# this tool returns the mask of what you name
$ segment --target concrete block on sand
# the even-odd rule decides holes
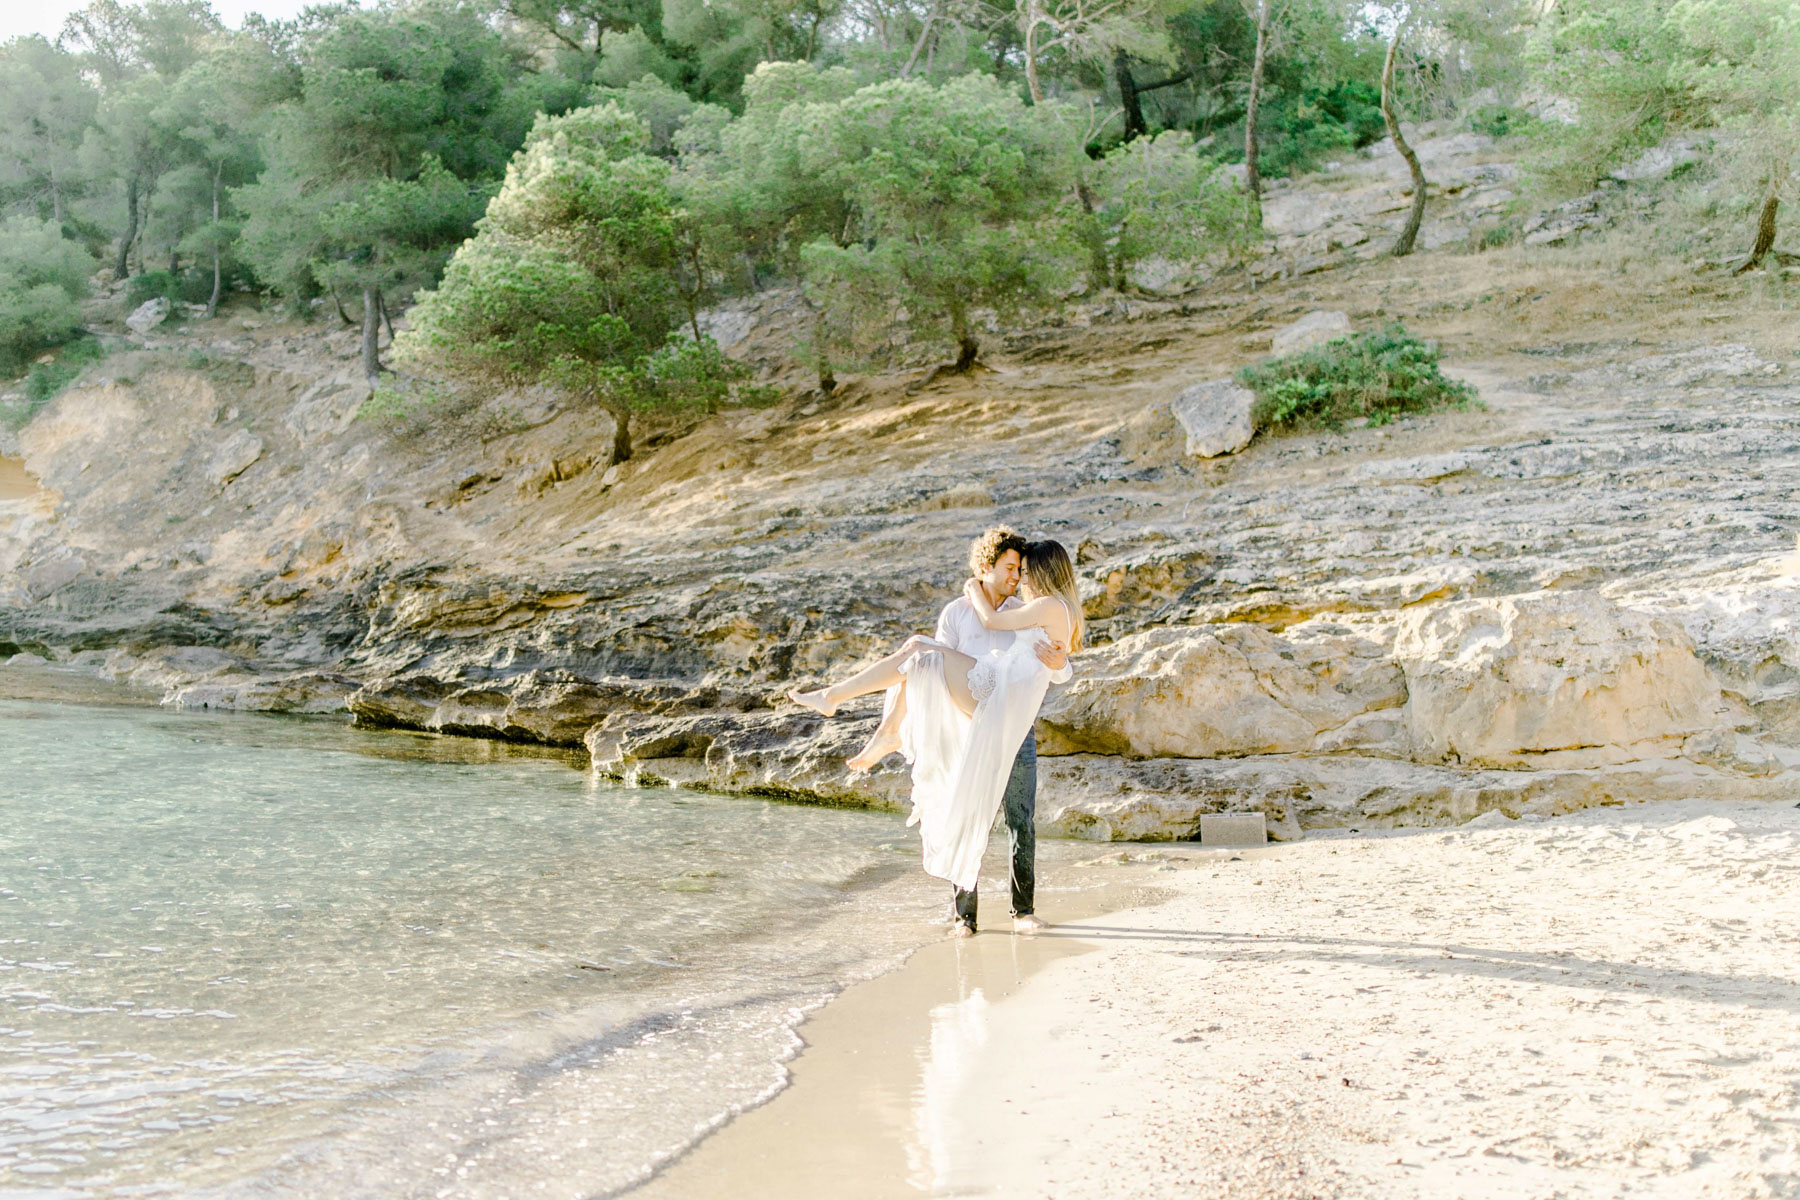
[[[1253,846],[1266,844],[1267,838],[1265,815],[1261,813],[1203,814],[1199,820],[1200,840],[1203,846]]]

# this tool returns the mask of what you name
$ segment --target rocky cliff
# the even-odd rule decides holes
[[[407,418],[367,419],[350,338],[244,311],[207,324],[151,328],[22,428],[0,500],[0,653],[162,688],[169,704],[352,714],[362,723],[588,747],[598,769],[628,778],[851,804],[892,805],[905,788],[897,768],[853,782],[840,765],[873,718],[821,721],[778,700],[783,685],[850,669],[930,620],[961,580],[965,542],[997,519],[1076,548],[1095,646],[1043,713],[1041,820],[1050,831],[1086,837],[1186,837],[1204,811],[1260,808],[1286,837],[1310,825],[1420,823],[1665,796],[1788,795],[1800,754],[1800,651],[1793,642],[1796,506],[1785,483],[1800,464],[1800,392],[1783,370],[1798,335],[1778,308],[1723,276],[1545,244],[1481,254],[1464,249],[1506,198],[1511,167],[1461,135],[1423,143],[1437,185],[1422,258],[1394,261],[1374,254],[1405,206],[1397,163],[1373,157],[1270,197],[1273,252],[1255,268],[1175,298],[1099,300],[1051,326],[996,331],[987,370],[909,392],[909,376],[859,378],[826,398],[794,389],[781,405],[649,429],[638,459],[610,466],[607,418],[546,396],[450,398]],[[1451,371],[1479,387],[1486,408],[1366,428],[1253,441],[1236,454],[1198,459],[1173,408],[1182,392],[1268,352],[1271,339],[1313,311],[1340,312],[1357,328],[1396,318],[1443,343]],[[772,295],[713,316],[734,354],[771,365],[791,302]]]

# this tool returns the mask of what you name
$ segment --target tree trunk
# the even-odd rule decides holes
[[[1260,199],[1261,191],[1261,178],[1259,168],[1259,132],[1258,128],[1260,97],[1265,70],[1269,22],[1269,0],[1259,0],[1257,19],[1257,37],[1246,109],[1245,151],[1246,185],[1250,197],[1251,211],[1257,225],[1261,225]]]
[[[215,318],[221,294],[222,284],[221,249],[219,231],[219,220],[220,204],[219,197],[222,167],[222,163],[216,167],[212,183],[212,259],[213,275],[212,288],[205,315],[208,320]]]
[[[143,273],[148,269],[145,263],[145,255],[147,247],[147,227],[152,215],[152,206],[156,180],[152,178],[146,180],[141,189],[138,224],[134,239],[138,272]]]
[[[1777,235],[1777,218],[1780,201],[1779,193],[1772,187],[1760,209],[1756,236],[1748,258],[1733,274],[1742,274],[1759,266],[1772,249]]]
[[[698,242],[690,236],[687,241],[688,267],[692,271],[694,283],[691,289],[685,286],[677,275],[676,284],[687,313],[694,342],[698,346],[702,340],[702,333],[697,321],[704,289],[704,267]]]
[[[1037,71],[1036,52],[1037,23],[1036,16],[1036,3],[1032,2],[1027,4],[1024,53],[1024,60],[1028,89],[1034,105],[1042,105],[1044,98]]]
[[[379,354],[380,304],[380,289],[366,285],[363,290],[362,348],[362,363],[366,381],[372,389],[378,388],[381,369]]]
[[[960,373],[969,371],[976,363],[979,351],[979,343],[966,328],[959,335],[959,348],[958,357],[952,367],[953,371]]]
[[[943,0],[937,0],[926,17],[919,36],[913,47],[909,57],[899,72],[899,78],[907,78],[915,66],[921,53],[930,39]]]
[[[615,427],[612,450],[612,464],[618,464],[629,460],[632,454],[632,446],[630,428],[630,411],[623,404],[608,404],[605,408],[615,421]]]
[[[837,387],[835,372],[827,351],[825,313],[822,308],[814,311],[813,326],[813,349],[820,393],[825,396],[831,395]]]
[[[1090,269],[1095,291],[1103,290],[1111,281],[1114,274],[1107,249],[1105,235],[1100,223],[1092,193],[1084,180],[1077,184],[1077,195],[1086,216],[1086,237],[1090,261]]]
[[[385,293],[378,293],[378,302],[382,321],[387,331],[390,347],[395,342],[396,336],[390,313],[385,304]]]
[[[114,281],[122,281],[128,277],[128,256],[130,248],[137,234],[139,198],[137,177],[133,174],[128,176],[126,183],[127,217],[125,229],[121,234],[114,265]]]
[[[1396,148],[1406,162],[1410,172],[1413,190],[1413,201],[1406,223],[1390,252],[1395,258],[1412,254],[1424,213],[1427,183],[1417,156],[1403,136],[1395,102],[1394,71],[1402,27],[1397,25],[1387,50],[1381,79],[1381,105],[1385,123]]]
[[[1127,143],[1148,132],[1139,97],[1139,90],[1131,69],[1128,55],[1123,48],[1115,50],[1113,67],[1125,117],[1124,139]]]
[[[60,226],[64,219],[64,208],[61,187],[53,168],[49,177],[53,211],[53,220]]]

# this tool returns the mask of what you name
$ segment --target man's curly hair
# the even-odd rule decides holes
[[[984,576],[999,557],[1009,550],[1018,553],[1022,559],[1028,544],[1025,539],[1009,526],[1000,525],[989,528],[970,544],[969,564],[972,575]]]

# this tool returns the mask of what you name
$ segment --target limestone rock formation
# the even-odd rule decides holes
[[[507,681],[456,685],[429,675],[404,675],[373,681],[348,697],[347,705],[360,724],[372,727],[427,729],[436,732],[569,747],[583,746],[585,737],[613,717],[626,716],[666,719],[700,713],[736,712],[762,707],[761,695],[678,681],[611,678],[589,681],[564,672],[528,671]]]
[[[247,430],[239,429],[229,435],[217,445],[203,469],[206,477],[221,489],[261,458],[264,448],[262,440]]]
[[[585,739],[597,771],[636,785],[665,784],[897,811],[905,808],[911,782],[899,757],[891,756],[869,774],[851,775],[843,761],[861,747],[876,723],[875,717],[824,719],[809,712],[791,710],[773,713],[698,713],[670,719],[631,713],[617,713],[589,731]]]
[[[867,778],[843,770],[874,717],[822,720],[779,702],[784,686],[847,674],[922,629],[962,581],[967,540],[997,520],[1074,549],[1091,644],[1042,722],[1040,819],[1047,833],[1186,838],[1203,812],[1256,809],[1279,837],[1313,827],[1423,824],[1678,796],[1790,796],[1800,777],[1800,560],[1796,560],[1799,384],[1749,344],[1692,342],[1693,331],[1612,326],[1585,287],[1464,255],[1390,263],[1348,282],[1329,273],[1382,253],[1404,212],[1403,163],[1380,147],[1336,165],[1329,187],[1272,182],[1264,209],[1270,248],[1241,280],[1162,301],[1120,294],[1072,304],[1061,321],[997,329],[994,370],[907,391],[912,376],[850,378],[822,397],[787,349],[812,316],[796,291],[742,299],[706,319],[722,341],[788,391],[769,408],[646,419],[633,460],[604,471],[612,424],[594,408],[545,395],[447,395],[426,420],[364,413],[357,333],[265,315],[157,331],[168,350],[115,352],[30,419],[15,441],[27,494],[0,499],[0,655],[157,689],[172,705],[348,713],[363,724],[587,749],[597,770],[626,779],[888,808],[906,795],[898,758]],[[1226,378],[1297,317],[1341,307],[1358,326],[1392,317],[1445,344],[1454,374],[1478,385],[1487,408],[1247,444],[1249,397]],[[1509,214],[1516,171],[1485,138],[1420,137],[1434,189],[1421,244],[1466,244],[1479,223]],[[1611,186],[1531,232],[1599,229],[1632,184]],[[1212,378],[1209,402],[1178,417],[1173,398]]]
[[[1414,752],[1423,762],[1452,761],[1473,765],[1516,765],[1552,754],[1560,765],[1591,765],[1673,755],[1688,736],[1715,728],[1724,705],[1719,686],[1695,654],[1692,641],[1677,622],[1623,609],[1592,592],[1545,593],[1456,601],[1402,614],[1395,653],[1406,674],[1407,721]]]
[[[156,297],[142,303],[129,314],[124,321],[127,327],[140,336],[144,336],[164,322],[170,314],[171,308],[170,302],[166,298]]]
[[[1322,736],[1370,712],[1398,708],[1407,698],[1400,668],[1376,644],[1354,637],[1326,637],[1304,642],[1281,637],[1250,624],[1203,627],[1166,627],[1147,630],[1081,656],[1075,680],[1050,698],[1040,719],[1040,754],[1102,753],[1134,758],[1171,756],[1205,758],[1309,751]]]
[[[1185,840],[1195,837],[1201,814],[1228,811],[1262,811],[1276,840],[1293,840],[1309,828],[1362,828],[1461,823],[1483,812],[1553,815],[1597,806],[1689,798],[1724,799],[1774,798],[1783,795],[1781,778],[1753,777],[1679,759],[1657,759],[1606,766],[1541,770],[1471,770],[1351,756],[1278,755],[1216,760],[1168,758],[1133,761],[1098,754],[1040,759],[1037,817],[1040,830],[1058,836],[1099,840]]]
[[[1183,390],[1171,404],[1170,410],[1186,435],[1186,453],[1191,456],[1209,458],[1235,453],[1249,444],[1255,433],[1252,415],[1255,395],[1229,378],[1194,385]]]
[[[1275,332],[1271,337],[1271,355],[1279,357],[1303,351],[1349,335],[1352,328],[1348,314],[1340,311],[1314,311]]]
[[[1664,139],[1656,145],[1647,149],[1636,159],[1611,171],[1608,177],[1623,182],[1648,182],[1666,178],[1679,168],[1700,161],[1702,156],[1699,139],[1686,135],[1674,135]]]

